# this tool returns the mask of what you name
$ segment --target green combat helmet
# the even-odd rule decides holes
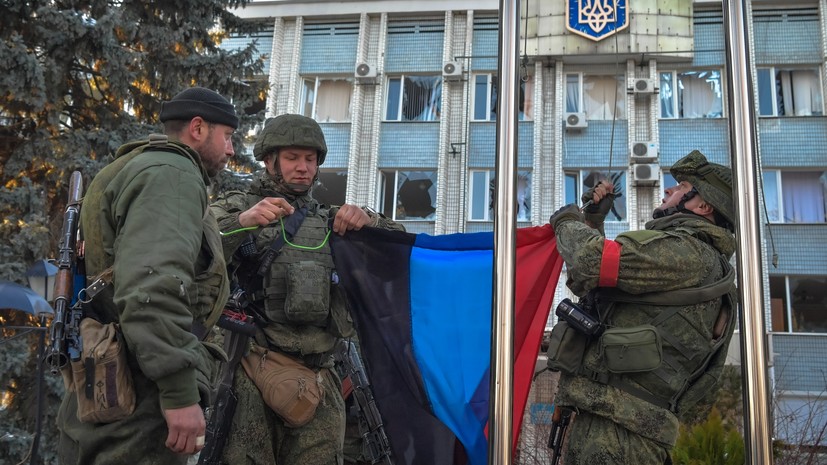
[[[317,122],[311,118],[296,114],[284,114],[267,120],[256,141],[253,152],[256,159],[261,161],[269,154],[277,153],[280,148],[289,147],[305,147],[315,149],[317,153],[317,165],[322,165],[328,152],[323,132]],[[311,186],[286,183],[281,172],[280,166],[277,160],[275,167],[274,180],[278,190],[290,195],[301,194],[306,192],[317,183],[319,174],[317,170]]]
[[[285,114],[267,120],[264,127],[260,133],[254,147],[254,155],[257,160],[261,161],[267,154],[275,152],[280,148],[292,146],[316,148],[318,155],[318,165],[322,165],[328,152],[323,132],[317,122],[311,118],[296,114]]]
[[[678,182],[685,181],[691,184],[703,198],[707,202],[714,208],[718,225],[726,228],[734,232],[735,217],[732,187],[732,173],[730,168],[719,164],[709,162],[705,156],[699,151],[695,150],[676,162],[670,169],[670,173]]]

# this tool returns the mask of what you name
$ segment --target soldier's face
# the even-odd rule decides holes
[[[204,166],[209,176],[212,177],[225,168],[228,161],[234,154],[234,150],[232,142],[233,128],[225,125],[212,123],[205,123],[204,128],[207,132],[199,147],[193,147],[198,151]]]
[[[662,205],[656,209],[660,210],[664,210],[671,207],[676,207],[681,201],[684,195],[691,191],[693,187],[689,182],[681,181],[679,184],[665,189],[665,196],[662,200]],[[696,195],[685,204],[685,208],[690,209],[700,202],[701,200],[700,196]]]
[[[276,157],[269,157],[267,164],[268,172],[275,175],[275,163],[279,163],[279,167],[285,183],[291,184],[306,185],[310,186],[314,179],[318,170],[318,159],[316,149],[303,147],[287,147],[281,149]]]

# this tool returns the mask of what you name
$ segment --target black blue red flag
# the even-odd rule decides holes
[[[366,228],[340,236],[334,235],[331,244],[340,281],[348,295],[367,369],[397,464],[444,464],[465,463],[483,465],[487,463],[490,365],[492,331],[493,233],[477,233],[434,236]],[[546,226],[517,229],[516,252],[513,424],[516,443],[544,329],[563,262],[558,254],[552,228]]]

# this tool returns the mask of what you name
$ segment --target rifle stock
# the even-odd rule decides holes
[[[80,171],[74,171],[71,176],[68,201],[64,215],[59,245],[57,262],[58,270],[55,283],[54,317],[50,330],[50,347],[46,357],[46,362],[50,365],[52,374],[56,374],[67,364],[70,359],[80,359],[80,341],[79,330],[80,310],[73,311],[70,307],[74,291],[74,268],[76,261],[76,251],[78,225],[83,186],[82,177]]]

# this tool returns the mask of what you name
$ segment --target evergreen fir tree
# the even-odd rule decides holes
[[[212,88],[234,102],[242,120],[234,142],[237,155],[231,162],[236,170],[249,172],[257,166],[251,156],[244,156],[244,135],[263,120],[263,103],[267,93],[261,54],[269,54],[270,50],[257,50],[255,42],[243,49],[221,49],[220,42],[230,34],[243,35],[253,33],[259,25],[243,22],[232,10],[246,6],[248,0],[107,1],[101,0],[5,0],[0,3],[0,56],[5,71],[0,76],[0,278],[24,283],[26,270],[37,258],[55,258],[71,172],[80,170],[86,186],[121,144],[161,130],[158,119],[161,103],[189,85]],[[29,451],[36,418],[36,336],[0,329],[0,464],[24,462]],[[44,464],[54,463],[57,434],[54,419],[63,390],[61,378],[47,374],[44,392],[46,397],[40,452]],[[0,309],[0,325],[33,325],[37,324],[23,312]],[[222,172],[218,185],[238,186],[244,180]]]

